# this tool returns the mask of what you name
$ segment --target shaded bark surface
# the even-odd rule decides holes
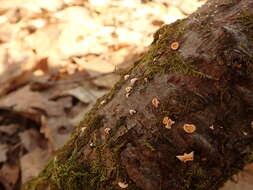
[[[128,73],[130,77],[126,81],[123,77],[109,94],[99,100],[92,110],[78,127],[69,142],[62,148],[39,176],[30,182],[24,185],[23,189],[87,189],[98,190],[121,189],[120,185],[127,186],[126,189],[151,190],[216,190],[227,180],[241,169],[246,164],[253,161],[253,130],[251,124],[253,117],[253,77],[252,73],[253,63],[253,0],[210,0],[188,18],[169,25],[164,26],[156,32],[153,42],[148,53],[138,61]],[[181,162],[176,156],[194,152],[194,161]],[[184,124],[192,124],[196,125],[196,131],[190,134],[185,132],[183,128]],[[163,117],[168,117],[175,121],[171,129],[167,129],[163,123]],[[179,42],[179,49],[173,51],[170,46],[174,42]],[[159,103],[157,107],[151,103],[154,98],[158,99]],[[126,97],[128,87],[132,87],[128,97]],[[139,78],[135,83],[131,84],[132,78]],[[135,113],[130,114],[130,110],[135,110]]]

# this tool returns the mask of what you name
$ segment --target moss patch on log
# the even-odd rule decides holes
[[[202,72],[198,71],[196,65],[197,63],[193,61],[191,62],[186,62],[180,54],[180,45],[184,42],[183,33],[190,28],[184,24],[184,20],[179,20],[169,25],[165,25],[156,32],[154,36],[154,40],[150,47],[150,49],[145,56],[143,56],[141,63],[134,69],[140,69],[145,68],[143,78],[152,79],[156,75],[161,75],[171,73],[180,73],[186,75],[190,75],[202,78],[214,79],[212,77]],[[174,43],[178,43],[179,46],[178,49],[174,49],[171,47]]]

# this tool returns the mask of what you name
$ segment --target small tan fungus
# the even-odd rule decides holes
[[[129,93],[131,92],[133,88],[131,87],[126,87],[125,90],[128,94]]]
[[[129,110],[130,115],[133,115],[137,113],[136,110],[130,109],[132,110]]]
[[[242,131],[243,135],[246,136],[248,135],[248,133],[244,131]]]
[[[177,50],[179,47],[179,43],[178,42],[175,42],[171,43],[171,49],[173,50]]]
[[[90,145],[89,143],[90,147],[94,147],[95,146],[94,143],[90,143]]]
[[[131,85],[134,85],[138,79],[139,78],[134,78],[130,80]]]
[[[82,133],[88,128],[86,127],[82,127],[81,129],[81,133]]]
[[[251,123],[251,127],[253,130],[253,120]]]
[[[119,187],[124,189],[128,187],[128,184],[123,182],[118,182]]]
[[[196,130],[196,126],[192,124],[184,124],[183,128],[186,133],[192,133]]]
[[[109,134],[111,129],[109,128],[105,128],[104,131],[106,134]]]
[[[153,98],[151,102],[152,102],[153,105],[157,108],[158,108],[160,102],[159,101],[156,97],[154,98]]]
[[[129,75],[128,74],[124,76],[124,80],[126,80],[131,76]]]
[[[192,152],[188,154],[186,153],[185,153],[182,155],[175,156],[179,159],[179,160],[185,163],[188,161],[193,161],[194,159],[194,153],[192,150]]]
[[[99,103],[102,105],[104,105],[106,102],[106,100],[104,100]]]
[[[170,129],[171,129],[171,127],[175,122],[169,118],[168,117],[164,117],[163,120],[163,124],[165,124],[165,128]]]

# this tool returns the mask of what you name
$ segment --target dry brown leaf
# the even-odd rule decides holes
[[[252,190],[253,184],[253,164],[247,164],[242,171],[232,177],[235,179],[237,179],[236,182],[231,180],[227,181],[224,185],[220,190]]]
[[[39,149],[41,148],[36,148],[36,149],[29,153],[25,155],[21,158],[21,169],[22,175],[21,180],[22,178],[22,183],[24,183],[26,182],[33,177],[38,175],[40,171],[44,168],[49,159],[51,155],[47,150]]]
[[[78,103],[75,107],[71,109],[71,111],[68,115],[70,118],[70,122],[73,126],[77,126],[83,118],[86,113],[91,109],[95,102],[93,102],[87,105],[84,105],[84,104],[80,102],[81,103]]]
[[[45,145],[45,141],[42,137],[41,135],[37,130],[33,129],[28,129],[23,132],[19,133],[19,136],[22,144],[27,151],[30,152],[39,147],[44,147]]]
[[[96,84],[96,85],[101,87],[105,87],[109,89],[113,87],[119,79],[121,77],[115,74],[111,74],[109,75],[103,76],[96,78],[98,79],[93,80],[94,84]]]
[[[90,103],[94,102],[100,97],[104,95],[107,91],[108,90],[99,90],[90,88],[86,88],[81,86],[78,87],[73,89],[68,90],[64,93],[62,94],[71,95],[77,98],[81,101],[85,103]]]
[[[13,107],[14,111],[33,113],[38,113],[40,112],[36,110],[40,110],[51,116],[56,116],[63,115],[63,106],[54,101],[48,100],[47,97],[43,96],[43,94],[36,92],[31,91],[29,87],[30,86],[26,86],[14,92],[13,92],[7,96],[1,99],[0,100],[0,107]]]
[[[2,163],[6,161],[7,159],[7,157],[8,147],[9,149],[8,145],[4,144],[0,144],[0,163]]]
[[[10,125],[0,125],[0,133],[3,133],[9,135],[13,135],[16,131],[17,133],[17,131],[20,126],[16,124],[12,124]]]
[[[6,190],[13,190],[18,180],[19,176],[19,167],[16,165],[11,164],[6,162],[0,170],[0,182],[4,185],[5,189]]]
[[[71,133],[74,128],[74,126],[72,126],[69,120],[66,115],[62,115],[61,117],[55,117],[47,118],[43,116],[42,117],[42,122],[41,133],[43,133],[48,140],[48,145],[50,149],[50,151],[53,151],[62,146],[63,146],[69,137]],[[62,135],[61,131],[62,127],[64,127],[66,131]]]

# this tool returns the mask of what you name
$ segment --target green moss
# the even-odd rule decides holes
[[[245,12],[240,16],[235,17],[236,21],[237,20],[250,30],[253,28],[253,11],[249,12]]]
[[[44,183],[50,184],[50,189],[55,190],[75,190],[79,189],[92,190],[100,189],[105,183],[107,181],[115,177],[116,173],[116,168],[112,167],[113,168],[106,168],[101,160],[101,150],[95,149],[97,155],[95,160],[88,164],[83,164],[78,162],[78,153],[75,149],[70,157],[70,158],[63,162],[55,158],[50,164],[45,171],[41,173],[38,177],[29,183],[24,190],[39,190],[39,186],[42,186],[39,182],[41,179]]]
[[[155,151],[155,149],[151,144],[150,142],[146,141],[142,144],[145,146],[151,150],[151,151]]]
[[[186,27],[184,24],[184,20],[179,20],[172,24],[164,26],[157,31],[154,36],[154,40],[149,50],[146,54],[142,59],[141,63],[135,69],[145,68],[143,79],[144,78],[152,79],[154,76],[161,75],[168,73],[180,73],[186,75],[191,75],[202,78],[215,79],[210,76],[206,74],[199,71],[196,66],[196,63],[190,62],[186,62],[180,54],[180,50],[172,50],[170,47],[171,43],[176,42],[180,44],[184,41],[183,37]]]
[[[87,178],[87,171],[85,171],[85,167],[84,166],[77,163],[77,155],[76,151],[74,151],[70,158],[64,163],[60,163],[55,157],[53,165],[52,174],[50,178],[51,186],[56,189],[66,189],[71,190],[78,189],[82,188],[85,182],[84,178]]]
[[[253,11],[246,11],[248,12],[244,12],[241,16],[237,16],[235,17],[235,21],[240,23],[243,27],[242,26],[242,30],[246,35],[248,39],[248,44],[240,44],[240,46],[242,46],[245,50],[245,46],[250,48],[251,50],[253,47]],[[252,56],[243,55],[240,59],[242,59],[242,61],[240,62],[246,63],[247,68],[247,72],[248,76],[252,77],[253,69],[253,63]]]

